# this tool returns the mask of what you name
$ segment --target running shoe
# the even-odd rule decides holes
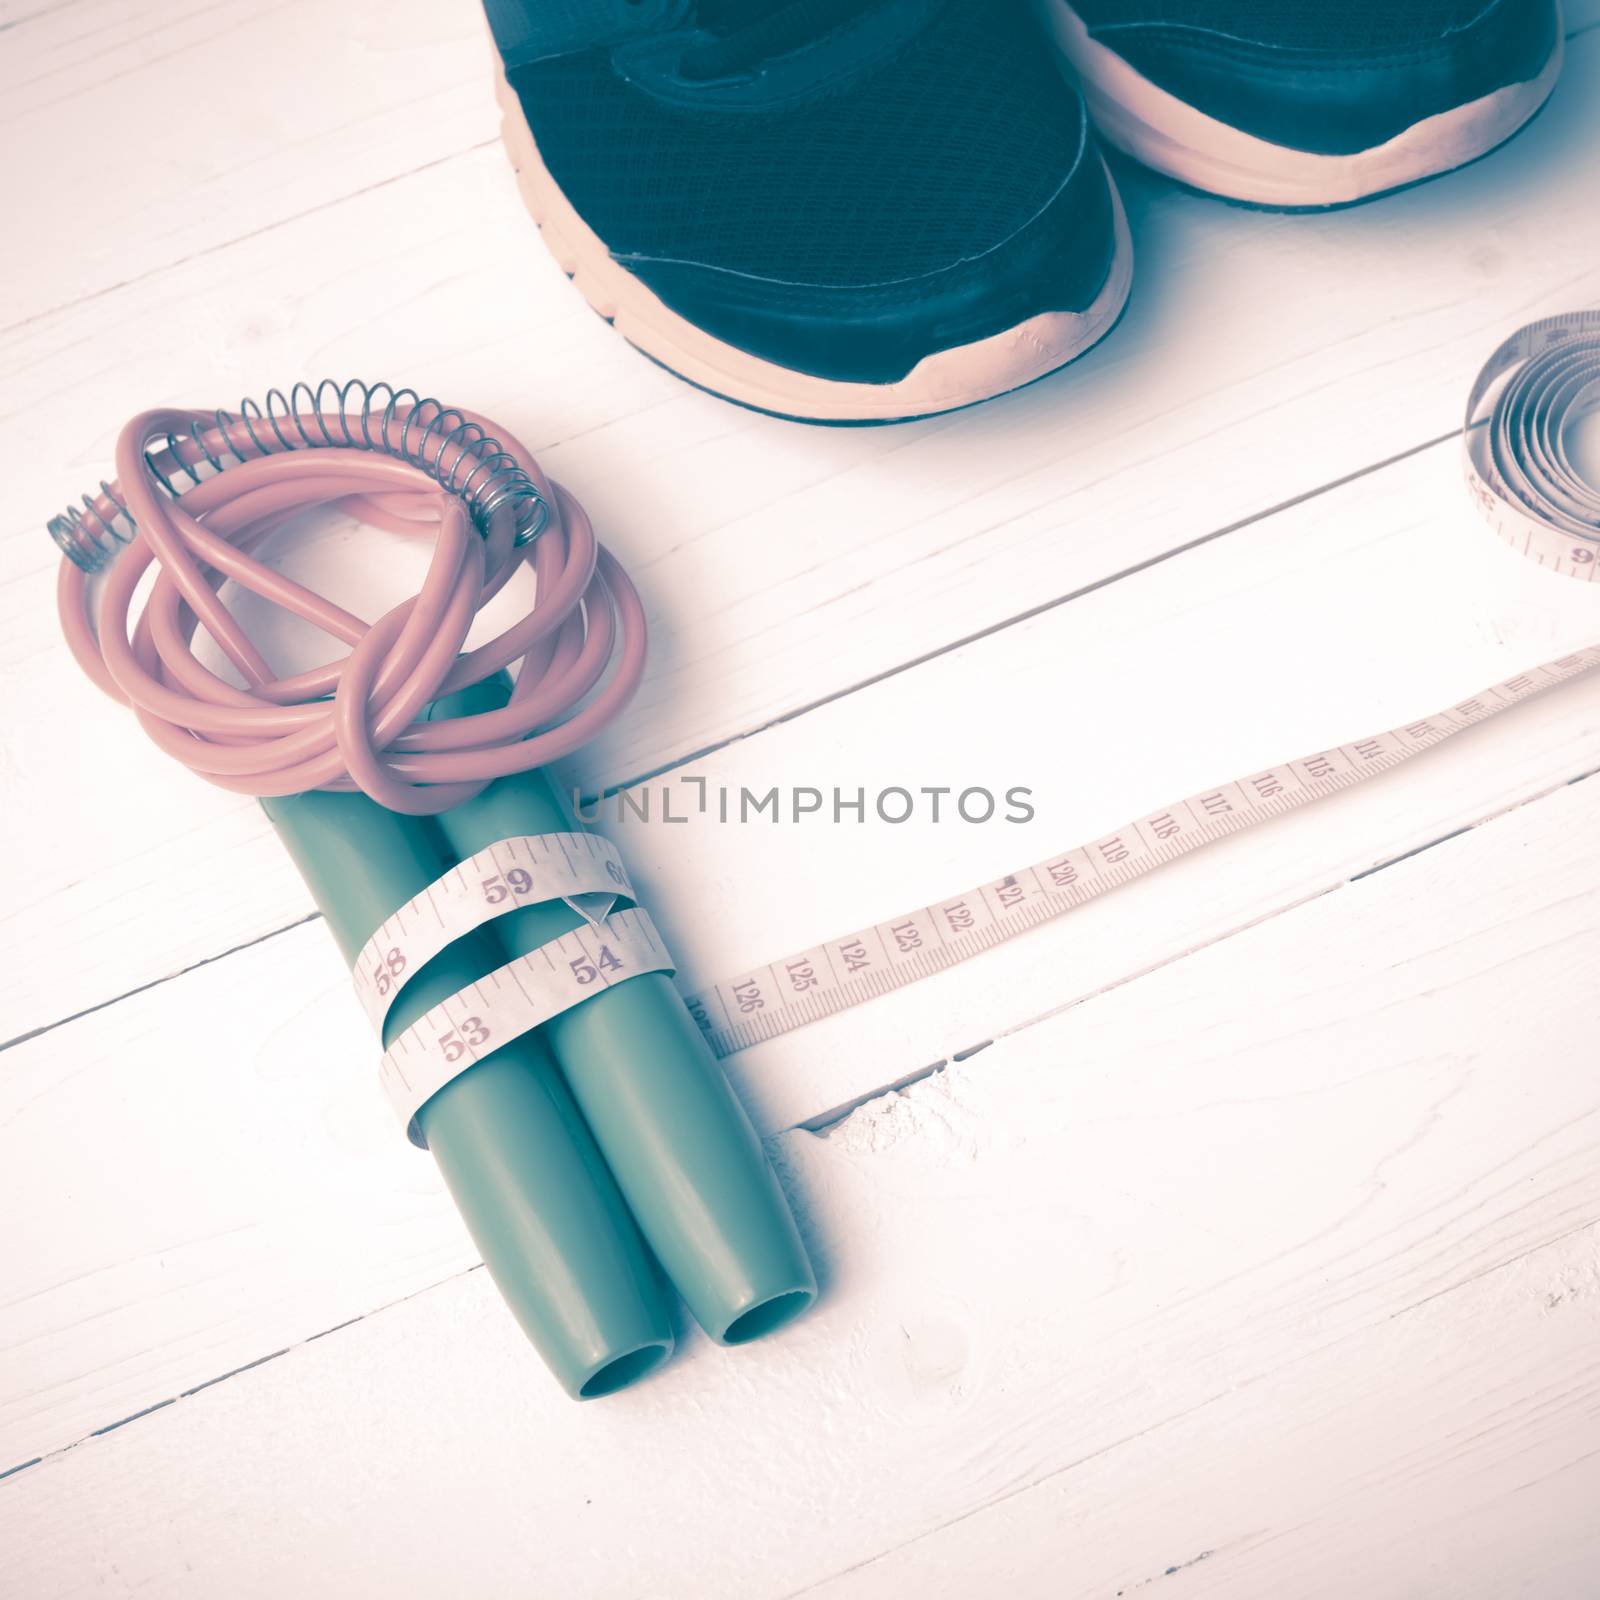
[[[1107,141],[1182,183],[1236,200],[1291,209],[1346,204],[1437,175],[1482,156],[1513,135],[1545,103],[1559,72],[1563,40],[1558,0],[1037,0],[1083,90],[1096,126]]]
[[[1125,221],[1078,92],[1063,76],[1026,0],[484,0],[499,57],[503,129],[524,197],[557,260],[594,307],[640,350],[696,385],[754,408],[813,421],[890,421],[964,406],[1033,381],[1084,352],[1113,326],[1128,294],[1132,260]]]

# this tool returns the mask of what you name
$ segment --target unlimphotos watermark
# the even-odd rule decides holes
[[[570,797],[576,817],[587,824],[684,824],[699,816],[711,816],[724,823],[798,824],[809,821],[900,824],[915,821],[936,823],[955,821],[976,825],[992,822],[1027,823],[1034,819],[1031,788],[1013,785],[1000,794],[986,787],[916,786],[890,785],[879,789],[775,785],[765,790],[714,784],[699,776],[681,775],[673,783],[637,786],[585,800],[576,788]]]

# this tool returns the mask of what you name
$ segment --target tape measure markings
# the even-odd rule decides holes
[[[1517,675],[1428,718],[1305,757],[1187,798],[1113,833],[949,899],[768,964],[687,997],[692,1012],[713,1049],[723,1056],[954,965],[1209,843],[1353,786],[1530,697],[1600,665],[1600,646],[1591,646]],[[1600,490],[1579,477],[1564,449],[1564,428],[1600,407],[1600,309],[1543,319],[1517,330],[1494,351],[1472,386],[1466,408],[1463,453],[1469,495],[1499,536],[1542,566],[1591,583],[1600,577]],[[901,960],[900,931],[918,940],[914,960]],[[876,942],[882,959],[876,965],[867,957],[868,939]],[[955,910],[972,919],[966,928],[951,919]],[[928,928],[939,936],[931,946],[921,936]],[[986,919],[980,927],[971,904],[981,907]]]
[[[618,852],[608,839],[589,833],[569,832],[516,836],[495,842],[450,870],[388,917],[361,948],[351,972],[357,995],[373,1026],[378,1030],[407,979],[456,940],[497,917],[529,905],[560,898],[594,926],[622,900],[637,900]]]
[[[722,1057],[964,962],[1186,854],[1386,772],[1452,736],[1600,665],[1600,645],[1520,673],[1427,718],[1279,765],[1177,801],[1090,843],[1046,858],[955,896],[767,963],[687,996],[688,1007],[714,1051]]]
[[[392,1042],[380,1061],[380,1080],[414,1143],[423,1144],[415,1112],[442,1087],[484,1057],[600,991],[650,971],[671,972],[674,966],[648,913],[634,906],[571,932],[505,964],[431,1008]]]
[[[1600,644],[1514,675],[1436,714],[1200,791],[1090,842],[1050,856],[959,894],[780,958],[686,996],[686,1003],[712,1049],[722,1057],[948,969],[1209,844],[1380,775],[1456,734],[1600,665]],[[636,906],[603,917],[595,908],[635,897],[613,845],[596,835],[575,832],[506,839],[475,855],[388,918],[361,953],[354,977],[364,1005],[380,1028],[401,972],[411,972],[464,933],[520,905],[562,897],[589,923],[498,969],[431,1010],[396,1040],[383,1057],[382,1079],[414,1142],[422,1143],[414,1113],[445,1083],[486,1054],[615,982],[673,966],[649,916]],[[1467,406],[1464,457],[1469,494],[1499,536],[1541,566],[1593,583],[1600,574],[1600,492],[1577,475],[1564,451],[1563,428],[1600,405],[1600,310],[1530,323],[1502,342],[1474,383]],[[414,931],[425,906],[437,926]]]

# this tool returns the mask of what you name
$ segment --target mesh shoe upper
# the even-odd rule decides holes
[[[1152,82],[1214,117],[1281,146],[1341,155],[1372,148],[1426,118],[1452,111],[1510,85],[1537,77],[1559,44],[1558,0],[1197,0],[1070,0],[1094,39],[1119,53]]]
[[[994,247],[1044,208],[1079,155],[1081,112],[1029,20],[1005,0],[998,4],[949,3],[897,53],[794,103],[756,112],[664,100],[624,77],[606,51],[533,64],[513,76],[545,165],[615,255],[696,261],[742,273],[829,285],[880,283],[934,272]]]
[[[995,333],[1038,311],[1081,309],[1104,281],[1112,247],[1110,197],[1077,93],[1066,83],[1034,18],[1018,0],[809,0],[809,4],[705,0],[677,35],[531,61],[508,71],[544,165],[610,254],[691,320],[757,354],[828,375],[879,381],[901,376],[925,350]],[[801,347],[784,346],[783,322],[805,322]],[[765,42],[783,70],[769,74],[760,53]],[[736,26],[743,26],[756,58],[740,48]]]

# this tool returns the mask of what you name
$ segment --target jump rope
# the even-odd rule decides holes
[[[717,1058],[950,967],[1209,842],[1358,783],[1599,664],[1600,644],[1571,653],[1409,725],[1282,764],[1166,806],[1101,839],[679,998],[667,953],[611,844],[573,824],[540,768],[573,752],[622,711],[642,679],[644,613],[629,577],[597,542],[586,513],[515,439],[483,418],[389,386],[321,384],[227,412],[152,411],[133,419],[118,439],[115,479],[48,524],[64,554],[58,591],[63,629],[78,664],[167,752],[216,785],[259,797],[350,965],[358,997],[384,1042],[380,1077],[410,1137],[432,1152],[500,1291],[566,1390],[581,1399],[618,1390],[653,1370],[674,1346],[658,1264],[714,1340],[741,1344],[787,1323],[815,1300],[816,1282],[785,1199]],[[1600,310],[1532,322],[1495,350],[1470,391],[1464,439],[1468,492],[1497,533],[1545,568],[1592,583],[1600,566],[1600,491],[1573,459],[1576,425],[1600,407]],[[435,541],[420,592],[369,624],[263,564],[255,554],[289,518],[335,504],[369,524]],[[312,623],[348,648],[341,659],[278,678],[219,593],[228,582]],[[525,615],[486,644],[463,649],[477,614],[527,564],[537,593]],[[245,683],[241,689],[202,665],[192,648],[203,629]],[[136,589],[157,568],[136,619]]]

